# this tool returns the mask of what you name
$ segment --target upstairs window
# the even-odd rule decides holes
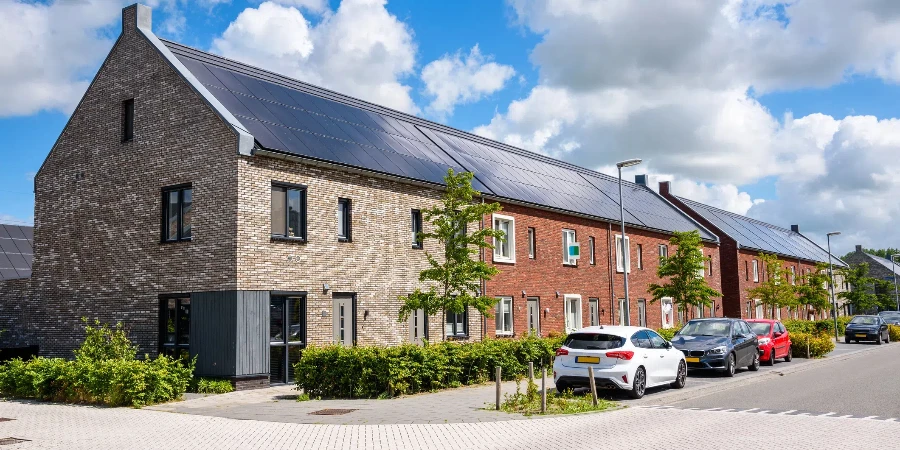
[[[162,197],[163,211],[162,242],[168,242],[183,241],[190,240],[192,236],[192,187],[188,185],[163,188]]]
[[[503,238],[494,237],[494,261],[501,262],[515,262],[515,222],[513,217],[493,214],[493,228],[503,233]]]
[[[577,265],[577,260],[574,256],[570,256],[569,251],[569,247],[575,244],[576,240],[576,234],[574,230],[564,229],[562,231],[562,247],[563,265]]]
[[[796,270],[794,266],[790,266],[790,281],[792,285],[796,285],[796,274],[795,270]]]
[[[637,243],[636,248],[637,264],[637,268],[642,270],[644,269],[642,251],[642,245]]]
[[[659,244],[658,248],[660,263],[662,263],[668,255],[668,252],[667,245],[663,244]]]
[[[529,226],[528,231],[528,235],[529,257],[531,259],[535,259],[536,255],[536,242],[535,229]]]
[[[423,242],[419,234],[423,232],[422,214],[420,210],[414,209],[411,212],[411,228],[412,248],[417,249],[423,249]]]
[[[337,210],[338,240],[342,242],[347,242],[351,241],[352,216],[351,199],[339,198]]]
[[[306,240],[307,227],[307,192],[304,186],[273,183],[271,199],[271,219],[272,223],[271,236],[277,238]]]
[[[623,272],[627,268],[629,274],[631,270],[630,259],[630,237],[625,236],[625,253],[622,252],[622,236],[617,234],[615,239],[616,247],[616,254],[617,272]]]
[[[589,237],[589,259],[590,265],[595,265],[595,241],[594,237]]]
[[[132,141],[134,137],[134,98],[123,101],[122,106],[122,142]]]
[[[759,274],[758,261],[753,259],[752,264],[753,282],[759,282]]]

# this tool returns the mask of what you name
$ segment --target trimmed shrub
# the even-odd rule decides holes
[[[480,342],[462,343],[445,342],[420,346],[408,344],[395,347],[351,347],[339,346],[309,347],[303,350],[300,361],[294,365],[297,386],[310,396],[332,398],[374,398],[394,396],[481,383],[492,380],[497,366],[501,367],[503,380],[513,380],[526,375],[528,361],[534,362],[536,373],[542,360],[549,369],[556,351],[564,340],[564,334],[546,338],[528,337],[517,339],[488,339]]]
[[[782,321],[786,329],[791,333],[824,334],[834,336],[834,319],[826,319],[813,321],[803,320],[788,320]],[[839,335],[843,334],[847,324],[853,318],[848,316],[839,316],[837,322]]]
[[[791,345],[791,352],[793,357],[803,358],[807,358],[807,342],[809,345],[809,358],[819,358],[823,357],[835,349],[835,345],[830,336],[822,334],[812,334],[800,332],[790,332]]]
[[[889,334],[891,342],[900,342],[900,326],[896,325],[889,325]]]
[[[210,378],[195,378],[191,383],[188,391],[190,392],[202,394],[222,394],[232,392],[234,391],[234,387],[229,380]]]
[[[671,328],[665,329],[667,328],[661,328],[656,330],[658,334],[666,340],[671,341],[676,333],[683,327],[679,326]]]

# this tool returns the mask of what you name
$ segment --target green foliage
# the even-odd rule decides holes
[[[834,336],[834,320],[830,318],[826,319],[813,321],[805,320],[786,320],[782,322],[792,337],[795,333],[802,333],[830,337]],[[842,316],[837,319],[838,325],[838,334],[841,335],[843,334],[847,324],[853,318],[849,316]]]
[[[374,398],[395,396],[482,383],[493,379],[496,366],[502,367],[502,379],[511,380],[526,373],[528,361],[534,362],[536,372],[542,360],[550,368],[553,356],[564,340],[564,336],[554,338],[488,339],[480,342],[464,343],[445,342],[420,346],[410,344],[393,347],[352,347],[340,346],[308,347],[303,351],[300,361],[294,365],[297,386],[310,396],[332,398]]]
[[[482,220],[484,216],[501,210],[499,203],[478,203],[473,200],[480,193],[471,187],[472,172],[455,173],[450,168],[445,179],[447,187],[440,205],[423,211],[423,219],[431,224],[431,231],[419,233],[419,238],[424,242],[430,239],[438,240],[443,253],[441,259],[426,251],[426,256],[430,267],[420,272],[419,281],[430,284],[427,291],[417,289],[407,296],[400,297],[402,304],[398,320],[403,321],[420,308],[429,316],[449,311],[460,313],[470,306],[479,311],[482,315],[489,316],[496,302],[495,298],[477,294],[482,280],[490,280],[500,271],[476,257],[481,249],[493,249],[493,238],[505,239],[503,233],[490,226],[468,232],[467,225]]]
[[[802,305],[809,305],[818,312],[831,309],[831,301],[829,292],[826,287],[829,282],[828,265],[823,263],[818,263],[815,269],[809,273],[801,275],[801,279],[799,284],[795,289],[798,295],[797,304]]]
[[[668,341],[671,341],[674,337],[675,333],[676,333],[683,327],[679,326],[678,327],[668,328],[661,328],[656,330],[659,335]]]
[[[669,243],[677,250],[662,261],[657,271],[657,276],[661,279],[666,279],[666,283],[661,285],[654,283],[650,284],[649,290],[653,297],[652,302],[665,298],[672,298],[674,303],[679,310],[686,311],[691,307],[701,306],[708,307],[712,304],[711,297],[720,297],[722,294],[708,286],[706,278],[698,275],[705,268],[710,259],[703,256],[699,231],[694,230],[689,232],[675,232]]]
[[[195,378],[191,383],[188,391],[201,394],[222,394],[232,392],[234,391],[234,387],[229,380],[209,378]]]
[[[869,267],[868,263],[861,263],[856,265],[839,269],[839,273],[843,276],[844,280],[850,284],[852,290],[838,293],[838,297],[845,300],[852,305],[855,311],[865,311],[875,308],[878,304],[878,298],[874,292],[875,280],[868,275]]]
[[[585,412],[606,410],[616,406],[614,402],[603,399],[598,399],[598,405],[594,407],[590,394],[577,396],[570,390],[559,394],[547,396],[546,414],[572,414]],[[522,414],[529,416],[536,414],[541,414],[541,396],[540,391],[536,383],[529,380],[526,388],[526,392],[522,393],[518,379],[516,391],[513,395],[506,394],[501,405],[501,410],[505,412]],[[494,409],[496,405],[491,405],[485,409]]]
[[[783,307],[790,307],[797,304],[797,300],[794,287],[790,281],[790,273],[788,269],[783,267],[781,262],[777,256],[760,252],[759,257],[764,269],[765,277],[758,286],[748,289],[748,293],[751,298],[757,299],[772,310],[774,315],[774,310]]]
[[[885,259],[891,259],[891,255],[896,254],[900,254],[900,249],[889,247],[886,249],[872,249],[864,248],[863,252],[875,255],[881,257]],[[844,258],[848,258],[856,252],[854,251],[844,255]]]
[[[895,296],[894,286],[893,281],[889,281],[881,279],[873,278],[872,280],[877,303],[878,307],[884,310],[897,310],[897,299]]]
[[[27,361],[16,359],[0,364],[0,395],[4,396],[74,403],[95,403],[113,406],[140,406],[177,399],[185,392],[192,377],[195,361],[184,361],[162,356],[156,359],[136,360],[136,348],[131,343],[121,325],[111,328],[96,322],[92,326],[85,324],[86,339],[80,348],[75,351],[76,360],[38,357]]]
[[[894,325],[889,325],[889,334],[891,342],[900,342],[900,326]]]
[[[820,334],[811,334],[799,332],[795,333],[791,331],[790,336],[792,345],[791,352],[793,357],[807,358],[807,344],[809,344],[809,358],[822,358],[835,349],[835,343],[828,335]]]

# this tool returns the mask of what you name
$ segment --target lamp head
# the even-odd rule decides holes
[[[841,233],[840,231],[837,231],[833,232],[827,233],[827,236],[833,236],[840,235]]]
[[[621,168],[628,167],[640,164],[643,160],[639,158],[635,158],[616,163],[617,168]]]

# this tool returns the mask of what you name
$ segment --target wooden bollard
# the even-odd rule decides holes
[[[598,406],[598,399],[595,379],[594,374],[593,367],[588,367],[588,371],[590,388],[592,397],[592,403],[594,407]]]
[[[501,401],[501,367],[497,366],[495,371],[496,383],[496,410],[500,411]]]
[[[542,366],[541,370],[542,370],[541,396],[541,414],[545,414],[546,412],[547,397],[546,380],[546,368]]]

